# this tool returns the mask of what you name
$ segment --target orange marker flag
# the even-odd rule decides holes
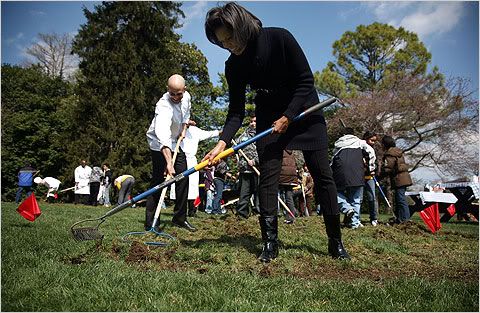
[[[35,196],[33,192],[32,193],[28,198],[27,198],[23,201],[17,209],[17,212],[21,215],[26,219],[32,222],[39,216],[41,215],[41,211],[39,207]]]
[[[434,233],[441,228],[441,226],[439,214],[438,203],[436,203],[419,212],[421,217],[425,223],[430,229],[432,233]]]
[[[194,207],[196,208],[200,205],[201,201],[200,196],[196,196],[198,197],[194,200]]]

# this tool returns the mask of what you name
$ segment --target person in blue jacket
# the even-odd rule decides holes
[[[16,198],[15,200],[16,204],[19,204],[22,197],[22,194],[24,190],[26,191],[27,195],[27,197],[31,195],[32,191],[33,179],[36,173],[37,173],[36,169],[31,166],[31,164],[27,164],[19,170],[18,175],[18,188],[16,194]]]

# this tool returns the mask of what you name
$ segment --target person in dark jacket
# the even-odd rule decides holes
[[[236,207],[236,215],[242,218],[248,218],[250,214],[250,199],[253,195],[253,206],[251,209],[252,214],[259,214],[258,181],[258,177],[253,168],[259,163],[255,143],[251,144],[242,149],[246,157],[239,157],[238,160],[239,182],[240,191],[238,203]],[[237,138],[236,142],[241,143],[255,136],[256,128],[256,117],[252,113],[249,125],[241,135]]]
[[[297,184],[298,180],[298,176],[296,166],[295,158],[292,150],[283,150],[283,156],[282,165],[279,180],[279,190],[281,199],[282,199],[294,216],[291,216],[284,208],[285,223],[290,224],[294,222],[295,218],[298,214],[294,204],[293,193],[293,187]],[[282,205],[279,206],[282,208]]]
[[[345,135],[341,137],[336,141],[333,153],[332,164],[333,175],[337,188],[340,211],[346,215],[345,223],[350,227],[355,229],[363,226],[360,220],[360,212],[363,195],[364,177],[364,165],[363,152],[367,153],[369,157],[369,167],[372,172],[375,168],[375,153],[372,147],[362,140],[355,136],[352,128],[345,128]]]
[[[226,148],[241,125],[245,114],[246,88],[247,84],[256,94],[254,101],[257,120],[257,134],[273,126],[273,133],[256,142],[259,159],[260,180],[259,185],[260,214],[259,221],[262,235],[263,247],[259,258],[260,262],[269,262],[278,256],[278,222],[277,211],[278,181],[281,169],[283,150],[301,150],[315,182],[316,191],[319,195],[328,237],[328,253],[335,258],[350,259],[341,239],[340,217],[336,199],[336,190],[328,160],[328,144],[325,119],[321,111],[316,111],[289,127],[294,117],[320,101],[314,85],[313,73],[299,44],[288,30],[282,28],[264,27],[259,19],[237,3],[231,2],[219,7],[213,8],[207,12],[205,24],[206,35],[209,41],[231,53],[225,64],[225,74],[228,85],[229,103],[228,113],[220,140],[217,145],[203,158],[213,164],[213,159]]]
[[[221,207],[221,202],[224,188],[227,177],[233,177],[229,172],[229,168],[227,164],[224,160],[220,160],[220,161],[215,167],[214,175],[214,179],[215,194],[213,200],[212,209],[213,207],[212,214],[226,214],[226,209]]]
[[[380,176],[383,177],[389,177],[391,182],[392,189],[395,190],[395,203],[394,207],[395,219],[394,223],[404,223],[410,219],[410,213],[408,203],[405,195],[406,187],[411,186],[413,183],[410,175],[408,171],[408,166],[405,161],[403,151],[397,147],[394,139],[389,136],[384,136],[382,139],[382,144],[385,151],[383,158],[382,168]]]
[[[100,186],[102,175],[103,173],[101,168],[97,166],[94,166],[91,173],[89,185],[90,185],[89,205],[96,206],[98,205],[98,195],[100,190]]]
[[[27,164],[19,170],[18,175],[18,188],[16,193],[16,197],[15,201],[17,205],[21,201],[23,190],[25,190],[28,198],[31,195],[32,191],[33,179],[37,171],[29,164]]]

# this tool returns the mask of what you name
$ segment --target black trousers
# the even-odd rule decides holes
[[[175,183],[175,192],[176,198],[173,218],[172,220],[178,223],[182,223],[186,220],[187,212],[188,182],[187,178]],[[163,152],[151,150],[152,162],[153,167],[152,178],[150,188],[151,188],[165,181],[164,172],[166,168],[166,162]],[[147,197],[146,210],[146,217],[145,226],[148,227],[152,226],[154,216],[159,200],[161,193],[161,191]],[[180,149],[179,149],[174,166],[175,171],[177,175],[187,170],[187,163],[185,153]]]
[[[250,172],[252,173],[240,173],[239,178],[240,192],[239,196],[239,200],[236,208],[237,214],[238,214],[244,217],[248,217],[249,215],[250,199],[253,194],[254,198],[254,207],[251,209],[257,211],[259,205],[258,198],[258,177],[256,173]]]
[[[279,184],[278,184],[283,156],[283,149],[282,145],[269,144],[262,149],[258,149],[260,176],[259,188],[260,214],[263,216],[269,216],[276,215],[278,207],[278,197]],[[309,151],[302,151],[305,161],[314,181],[314,190],[316,202],[320,204],[324,215],[339,215],[340,213],[337,203],[337,191],[328,159],[328,152],[326,147],[325,149]]]
[[[97,200],[100,186],[100,182],[90,182],[90,189],[89,204],[92,205],[96,206],[98,203],[98,201]]]

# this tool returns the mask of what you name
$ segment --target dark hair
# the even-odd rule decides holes
[[[391,136],[385,135],[382,139],[382,143],[385,148],[388,149],[394,147],[396,147],[395,141]]]
[[[214,44],[224,48],[222,44],[218,40],[215,34],[216,30],[223,26],[225,26],[228,30],[232,31],[232,36],[234,41],[237,42],[243,46],[247,46],[248,41],[258,35],[262,26],[261,22],[257,17],[235,2],[230,2],[221,7],[216,7],[209,10],[206,15],[205,26],[205,30],[208,40]]]
[[[108,167],[109,168],[110,168],[109,163],[105,162],[103,165]]]
[[[376,136],[378,135],[374,132],[370,131],[366,131],[363,135],[362,139],[365,140],[369,139],[375,136]]]
[[[343,135],[354,135],[354,129],[350,127],[346,127],[343,132]]]

